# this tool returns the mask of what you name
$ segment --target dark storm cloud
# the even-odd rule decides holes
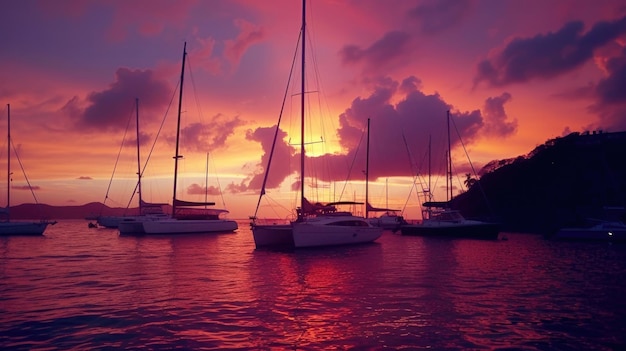
[[[90,93],[87,98],[86,107],[80,106],[80,101],[76,98],[69,101],[63,110],[78,119],[78,127],[94,130],[117,130],[125,128],[130,114],[134,112],[135,97],[139,99],[141,112],[154,110],[166,105],[170,100],[172,89],[166,82],[157,79],[151,70],[132,70],[125,68],[118,68],[115,80],[106,90]],[[152,114],[144,113],[143,115],[149,118]]]
[[[622,104],[626,103],[626,49],[624,49],[621,56],[614,57],[609,59],[606,65],[608,76],[600,81],[599,82],[596,89],[596,93],[599,100],[599,103],[612,105],[615,104]]]
[[[368,117],[370,121],[370,179],[394,176],[413,176],[417,170],[423,175],[426,171],[426,152],[431,138],[433,146],[433,172],[444,172],[443,157],[447,143],[446,112],[453,107],[437,93],[429,94],[421,91],[421,81],[415,77],[409,77],[400,82],[385,77],[375,82],[370,95],[355,98],[350,105],[339,117],[338,137],[343,153],[326,154],[314,157],[307,157],[307,167],[325,170],[315,174],[315,180],[306,186],[316,186],[316,179],[326,182],[363,179],[366,160],[366,129]],[[483,118],[481,111],[452,111],[453,127],[453,149],[460,144],[457,131],[466,145],[472,143],[482,134],[496,134],[504,136],[514,133],[516,121],[510,122],[504,110],[504,105],[511,97],[506,93],[499,97],[493,98],[485,102],[487,118]],[[294,173],[299,162],[296,150],[284,141],[286,134],[280,131],[267,188],[276,188],[290,175]],[[252,175],[238,187],[245,190],[245,183],[249,184],[248,190],[260,190],[270,151],[275,128],[260,128],[247,134],[247,139],[260,142],[264,151],[263,158]],[[291,185],[298,188],[300,183],[296,181]]]
[[[401,31],[392,31],[387,33],[380,39],[375,42],[370,46],[366,48],[362,48],[356,45],[348,45],[343,47],[339,53],[343,63],[347,65],[362,64],[369,69],[379,69],[385,67],[399,59],[405,59],[410,49],[410,43],[411,37],[408,33]]]
[[[609,130],[626,130],[626,49],[624,49],[619,56],[612,57],[607,62],[606,66],[607,76],[599,81],[594,90],[594,96],[596,100],[590,108],[591,111],[599,115],[600,121],[595,128]]]
[[[539,34],[531,38],[517,38],[513,40],[496,55],[479,63],[478,72],[474,80],[475,84],[485,82],[492,86],[502,86],[514,83],[522,83],[534,79],[548,79],[561,75],[581,66],[593,57],[594,50],[617,38],[626,32],[626,17],[614,21],[596,23],[588,32],[584,33],[584,24],[579,21],[569,22],[557,31],[544,34]]]
[[[243,189],[260,190],[262,187],[265,171],[267,167],[272,148],[272,144],[276,130],[276,126],[268,128],[258,128],[253,131],[249,130],[246,134],[246,139],[261,143],[263,154],[261,158],[261,162],[256,165],[256,169],[250,176],[246,187],[234,185],[230,186],[228,191],[237,191]],[[291,162],[296,153],[295,149],[283,140],[288,136],[283,130],[278,131],[277,139],[269,175],[267,181],[267,188],[277,188],[284,179],[292,173]]]
[[[462,20],[471,9],[472,5],[472,1],[468,0],[429,0],[421,3],[416,7],[409,11],[409,17],[417,20],[420,26],[421,33],[429,34],[435,34],[454,26]]]

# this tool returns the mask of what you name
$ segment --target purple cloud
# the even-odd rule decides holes
[[[120,130],[126,127],[129,116],[134,110],[135,98],[139,98],[142,116],[149,119],[153,114],[143,112],[159,109],[168,103],[172,90],[166,82],[157,79],[151,70],[132,70],[125,68],[119,68],[116,73],[116,80],[105,90],[98,92],[92,92],[87,98],[87,106],[82,108],[80,100],[75,97],[66,104],[63,110],[78,119],[78,126],[84,129],[97,131],[108,130]]]
[[[235,20],[235,24],[241,31],[235,40],[225,40],[225,55],[233,66],[237,66],[242,56],[250,46],[263,40],[265,36],[264,30],[242,19]]]
[[[296,156],[296,149],[283,140],[288,136],[283,130],[278,131],[276,146],[274,148],[274,155],[272,159],[271,169],[267,181],[267,188],[277,188],[285,178],[293,172],[291,159]],[[261,158],[261,162],[257,164],[253,174],[249,177],[247,187],[242,188],[233,185],[229,190],[234,191],[243,189],[260,190],[262,187],[264,176],[268,163],[272,147],[272,143],[276,129],[276,126],[269,128],[258,128],[253,131],[249,130],[246,134],[246,139],[253,141],[260,142],[264,152]]]
[[[243,124],[242,120],[237,116],[232,118],[228,118],[221,114],[217,114],[211,118],[208,123],[202,123],[198,122],[190,124],[181,129],[180,133],[186,149],[194,151],[204,152],[208,150],[213,150],[224,147],[226,140],[229,136],[234,134],[234,129]]]
[[[597,22],[587,33],[583,33],[584,26],[582,22],[577,21],[568,23],[556,32],[551,32],[547,34],[539,34],[531,38],[517,38],[512,41],[491,59],[487,59],[479,63],[477,75],[474,80],[475,85],[484,82],[492,86],[502,86],[514,83],[521,83],[536,79],[549,79],[571,71],[581,66],[593,57],[594,50],[617,38],[626,32],[626,17],[610,22]]]
[[[415,19],[419,22],[422,33],[429,34],[436,34],[456,25],[467,15],[472,6],[471,0],[431,0],[422,3],[409,11],[409,17]]]
[[[411,37],[407,32],[399,31],[392,31],[387,33],[380,39],[367,48],[362,48],[355,45],[348,45],[342,48],[339,53],[343,64],[350,65],[362,63],[369,70],[377,70],[388,67],[392,64],[399,60],[406,59],[407,55],[410,50],[410,43]]]
[[[512,96],[506,92],[497,97],[491,97],[486,100],[482,111],[484,119],[484,133],[491,136],[504,137],[514,134],[517,129],[517,119],[509,121],[508,117],[504,108],[504,104],[511,100]]]
[[[344,153],[324,154],[319,156],[306,158],[307,169],[325,169],[314,175],[314,180],[307,179],[307,187],[318,187],[317,181],[329,182],[348,179],[364,179],[366,148],[366,132],[367,118],[371,119],[370,134],[370,179],[394,176],[412,176],[419,167],[421,175],[427,172],[425,155],[431,136],[434,144],[432,157],[433,172],[441,174],[445,169],[443,160],[444,150],[447,146],[446,113],[452,107],[438,94],[427,94],[421,91],[421,81],[414,77],[409,77],[400,83],[389,78],[377,80],[369,96],[355,98],[347,109],[339,117],[340,124],[336,132]],[[294,148],[285,142],[286,133],[280,131],[267,188],[276,188],[290,175],[296,172],[295,168],[299,163],[299,155]],[[473,142],[485,129],[486,124],[479,110],[465,112],[453,110],[454,128],[452,132],[455,136],[457,130],[465,144]],[[261,142],[264,152],[262,159],[248,179],[242,182],[241,186],[248,184],[247,190],[260,189],[268,159],[274,132],[274,128],[260,128],[247,134],[249,140]],[[490,116],[489,126],[493,128],[507,126],[503,108],[498,115]],[[498,103],[502,105],[507,101],[506,94],[490,102],[490,106]],[[459,145],[459,137],[454,137],[452,141],[453,148]],[[299,189],[299,180],[290,185]]]
[[[600,121],[597,126],[593,126],[593,128],[615,130],[626,130],[626,49],[623,49],[620,55],[611,58],[607,61],[606,68],[607,76],[599,81],[594,90],[594,97],[596,100],[590,108],[591,111],[599,115]]]

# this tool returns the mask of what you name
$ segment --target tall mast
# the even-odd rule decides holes
[[[429,134],[428,155],[428,193],[424,195],[427,196],[426,201],[432,201],[433,199],[432,187],[431,183],[432,177],[432,135]],[[432,207],[428,206],[426,208],[426,213],[429,220],[432,216]],[[424,210],[422,213],[422,217],[424,217]],[[446,188],[446,195],[447,193],[447,186]],[[447,183],[447,176],[446,181]]]
[[[452,182],[452,170],[451,151],[450,128],[450,112],[448,109],[447,114],[447,127],[448,139],[447,164],[447,168],[449,183],[449,185],[447,180],[447,199],[448,201],[452,200],[453,195]]]
[[[184,74],[186,55],[186,43],[185,41],[183,52],[181,74],[180,80],[179,95],[178,116],[177,123],[176,140],[175,155],[174,157],[175,161],[174,174],[173,197],[172,210],[172,215],[175,215],[176,205],[177,170],[178,170],[178,160],[183,157],[179,153],[179,141],[181,118],[182,101],[183,93],[183,88]]]
[[[370,118],[368,118],[367,123],[367,141],[366,164],[365,179],[365,183],[366,187],[365,192],[366,203],[365,218],[368,218],[368,210],[369,202],[368,193],[369,171],[369,151],[370,129]]]
[[[7,214],[10,209],[10,193],[11,183],[10,185],[11,179],[10,165],[11,157],[11,139],[10,128],[11,130],[10,123],[10,104],[7,104],[7,112],[8,116],[7,118],[8,122],[7,127],[7,137],[8,143],[7,141],[8,146],[7,161],[7,205]]]
[[[137,164],[138,186],[139,209],[139,214],[143,214],[142,210],[143,202],[142,198],[141,181],[141,171],[140,148],[140,142],[139,137],[140,139],[139,122],[139,105],[138,107],[139,101],[136,97],[136,136],[137,146]]]
[[[205,180],[205,198],[204,200],[205,204],[205,208],[206,208],[206,204],[208,200],[208,181],[209,163],[209,154],[207,151],[206,157],[206,161]]]
[[[305,58],[306,36],[306,0],[303,0],[302,15],[302,41],[301,74],[301,159],[301,165],[300,169],[301,179],[301,202],[300,206],[301,210],[300,212],[301,220],[304,216],[304,207],[305,203],[304,192],[305,187],[304,180],[305,173],[304,175],[305,147],[304,135],[305,121],[304,122],[305,114],[305,105],[304,107],[305,99]]]

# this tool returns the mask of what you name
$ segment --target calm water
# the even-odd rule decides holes
[[[119,237],[114,229],[88,229],[85,221],[63,221],[47,229],[45,237],[20,237],[0,238],[0,348],[39,350],[142,349],[290,349],[294,350],[347,349],[429,349],[604,350],[619,349],[626,345],[626,245],[551,242],[534,235],[506,233],[508,240],[492,241],[452,240],[400,236],[387,231],[374,245],[288,252],[256,251],[247,222],[241,222],[238,233],[200,236]]]

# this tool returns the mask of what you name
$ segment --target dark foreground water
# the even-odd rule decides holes
[[[400,236],[387,232],[373,245],[287,252],[257,251],[246,221],[235,234],[149,237],[119,237],[115,230],[88,229],[85,221],[67,221],[48,228],[44,237],[20,237],[0,238],[0,349],[56,350],[131,349],[329,350],[431,349],[600,350],[622,349],[626,343],[626,245],[551,242],[534,235],[505,233],[508,240],[491,241],[451,240]]]

